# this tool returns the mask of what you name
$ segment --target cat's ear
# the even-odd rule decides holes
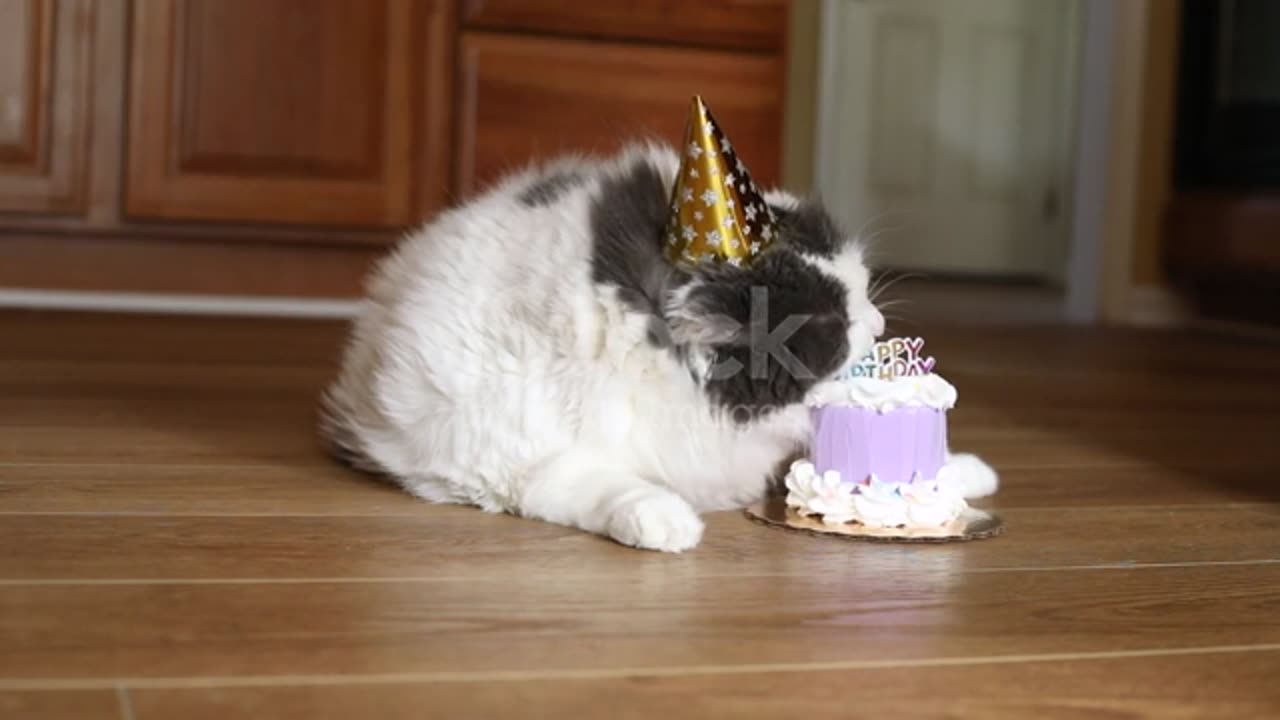
[[[670,317],[670,326],[671,336],[675,343],[682,345],[717,346],[737,343],[745,334],[746,328],[736,320],[728,316],[711,313],[690,313],[682,312]]]
[[[715,346],[741,344],[748,335],[747,318],[735,291],[701,280],[697,280],[673,293],[667,308],[667,319],[672,340],[677,344],[686,345]]]
[[[779,231],[790,245],[804,252],[830,258],[841,250],[846,237],[837,223],[825,210],[819,202],[813,200],[793,201],[785,205],[772,205],[771,209],[777,220]]]

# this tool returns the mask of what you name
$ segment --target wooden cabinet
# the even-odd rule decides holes
[[[682,141],[689,100],[695,94],[702,94],[760,183],[775,183],[780,171],[783,61],[778,55],[729,52],[696,48],[650,47],[618,43],[469,32],[461,46],[456,180],[459,192],[465,195],[534,158],[570,151],[606,153],[615,150],[620,143],[646,136],[664,139],[677,145]]]
[[[417,92],[422,79],[438,74],[447,54],[442,31],[443,3],[408,0],[148,0],[137,5],[134,16],[129,135],[127,210],[134,217],[304,223],[397,227],[415,220],[415,131],[432,129],[427,115],[446,111],[447,95],[424,98]],[[426,168],[424,181],[442,191],[443,183]],[[444,137],[427,138],[440,154]],[[436,25],[435,39],[417,31]]]
[[[690,96],[703,94],[761,183],[774,183],[780,173],[787,0],[638,0],[584,4],[562,0],[0,0],[0,288],[269,296],[353,297],[360,294],[367,266],[408,230],[512,169],[563,151],[608,153],[624,141],[646,136],[681,142]]]
[[[73,213],[83,209],[87,130],[90,122],[88,70],[92,0],[0,0],[0,210],[34,213]]]

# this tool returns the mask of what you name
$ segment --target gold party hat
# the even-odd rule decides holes
[[[762,194],[700,97],[695,96],[692,102],[679,173],[674,184],[665,236],[665,250],[668,258],[674,263],[690,266],[702,263],[725,263],[735,266],[747,266],[777,237],[776,221]]]

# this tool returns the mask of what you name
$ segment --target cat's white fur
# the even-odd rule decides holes
[[[671,353],[648,342],[646,318],[628,310],[615,291],[592,281],[589,206],[602,178],[643,158],[661,169],[668,180],[678,171],[678,157],[666,147],[640,144],[609,160],[563,159],[549,169],[574,171],[583,179],[549,204],[531,206],[518,199],[539,170],[515,174],[467,205],[445,213],[406,240],[376,271],[338,378],[326,397],[330,430],[414,494],[429,501],[468,504],[577,527],[637,547],[679,552],[696,546],[704,529],[698,513],[742,507],[760,497],[777,466],[803,443],[811,430],[806,409],[797,405],[743,426],[719,410]],[[857,243],[833,261],[813,260],[850,289],[851,357],[860,356],[883,330],[883,319],[866,297],[867,275]],[[971,475],[971,496],[993,492],[996,478],[989,467],[972,457],[960,458]],[[766,199],[783,206],[796,200],[775,191]]]

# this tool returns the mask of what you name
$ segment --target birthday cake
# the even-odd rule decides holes
[[[937,361],[924,355],[922,338],[897,338],[880,342],[845,375],[815,387],[808,398],[813,425],[810,457],[793,463],[785,479],[789,512],[832,526],[844,526],[851,530],[893,531],[920,528],[944,529],[956,522],[966,508],[962,484],[947,467],[947,411],[956,405],[956,389],[934,371]]]

